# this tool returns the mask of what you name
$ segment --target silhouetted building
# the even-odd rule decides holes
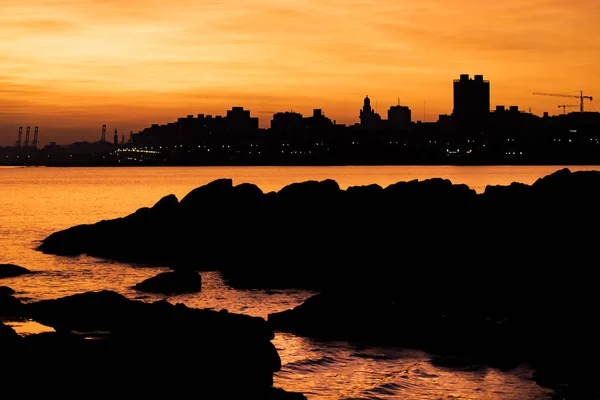
[[[313,109],[313,115],[309,117],[304,118],[305,126],[310,130],[318,130],[316,131],[326,130],[332,127],[334,123],[333,124],[332,120],[324,115],[321,109]]]
[[[411,123],[411,111],[409,107],[405,106],[396,105],[391,107],[388,111],[388,125],[390,129],[400,130],[404,130],[409,128]]]
[[[258,118],[250,116],[250,110],[244,110],[243,107],[232,107],[232,109],[227,111],[226,118],[229,131],[235,134],[243,134],[252,133],[256,132],[259,128],[259,122]]]
[[[167,146],[196,147],[218,141],[229,141],[255,135],[259,130],[259,123],[258,118],[249,116],[251,112],[240,107],[233,107],[225,117],[200,114],[178,118],[177,122],[172,122],[165,125],[154,124],[140,132],[132,135],[132,142],[135,147],[148,146],[152,147],[161,146]]]
[[[380,115],[373,110],[371,106],[369,97],[367,95],[364,100],[364,104],[362,109],[360,112],[360,123],[362,127],[367,129],[378,128],[381,124],[381,119]]]
[[[279,112],[274,114],[271,123],[271,130],[279,132],[288,132],[297,131],[303,128],[304,126],[303,118],[302,114],[298,113],[291,111],[293,112]]]
[[[483,79],[483,75],[476,75],[471,79],[468,74],[462,74],[458,80],[454,80],[454,102],[453,117],[459,120],[468,120],[474,122],[479,122],[486,118],[490,111],[490,82]]]

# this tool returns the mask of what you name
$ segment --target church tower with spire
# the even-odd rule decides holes
[[[381,123],[381,119],[380,115],[373,110],[371,106],[371,102],[367,94],[364,100],[363,108],[360,112],[360,122],[361,126],[369,129],[378,127]]]

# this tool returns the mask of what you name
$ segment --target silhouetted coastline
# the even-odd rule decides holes
[[[280,369],[281,361],[272,342],[273,332],[263,319],[230,313],[191,309],[181,304],[174,305],[164,301],[145,303],[128,299],[114,292],[102,291],[84,293],[53,300],[46,300],[33,303],[22,303],[9,294],[0,294],[0,317],[32,319],[54,328],[55,332],[43,333],[21,337],[11,328],[0,321],[0,350],[2,354],[2,371],[3,393],[12,396],[22,394],[25,389],[29,395],[44,396],[58,396],[69,399],[85,397],[111,398],[115,395],[153,397],[182,398],[194,393],[200,398],[294,400],[307,399],[302,395],[273,388],[273,373]]]
[[[38,249],[48,253],[66,255],[85,254],[119,260],[168,265],[175,269],[219,270],[230,286],[249,288],[310,288],[322,292],[297,309],[270,316],[268,321],[275,328],[315,337],[423,348],[442,356],[437,362],[460,365],[469,362],[479,362],[508,369],[526,361],[538,371],[535,380],[554,389],[566,398],[595,395],[593,375],[598,371],[593,366],[583,371],[572,368],[600,355],[593,328],[595,282],[588,264],[595,256],[594,236],[580,234],[600,219],[594,211],[600,199],[600,171],[572,172],[564,168],[529,185],[489,186],[482,194],[442,179],[396,183],[385,188],[375,184],[341,190],[334,180],[312,181],[289,185],[277,192],[264,193],[253,184],[233,185],[230,179],[220,179],[192,191],[180,201],[173,195],[166,196],[154,205],[123,218],[70,228],[46,237]]]

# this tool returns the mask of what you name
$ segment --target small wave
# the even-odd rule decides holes
[[[354,357],[367,359],[380,360],[392,360],[396,358],[397,357],[389,356],[391,355],[377,354],[357,353],[353,353],[349,356]]]
[[[325,356],[317,359],[306,359],[295,361],[285,364],[282,368],[282,370],[292,370],[297,371],[309,369],[313,369],[316,367],[327,366],[336,363],[336,359],[329,357]]]
[[[411,371],[416,377],[423,378],[437,378],[440,376],[439,375],[434,373],[430,373],[421,368],[416,368]]]
[[[408,381],[400,383],[388,382],[377,386],[367,390],[363,392],[365,395],[374,394],[381,396],[390,396],[395,395],[399,392],[416,386]]]

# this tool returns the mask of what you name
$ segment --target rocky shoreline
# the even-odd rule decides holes
[[[297,308],[269,316],[268,327],[311,337],[417,348],[437,354],[436,362],[445,365],[463,365],[472,361],[508,370],[524,362],[536,369],[535,381],[554,390],[563,398],[593,398],[600,394],[593,382],[600,366],[593,365],[600,352],[594,333],[596,305],[593,261],[597,257],[595,228],[600,221],[597,205],[600,201],[600,172],[572,172],[564,168],[529,185],[489,186],[482,194],[442,179],[396,183],[385,188],[373,185],[340,189],[335,180],[311,181],[289,185],[277,192],[264,193],[253,184],[233,185],[231,179],[221,179],[195,189],[180,201],[173,195],[166,196],[154,205],[118,219],[77,226],[53,234],[43,240],[38,250],[51,254],[66,255],[84,254],[117,260],[171,266],[176,272],[218,270],[229,285],[241,288],[307,288],[321,292]]]
[[[102,291],[84,293],[53,300],[46,300],[33,303],[22,303],[7,292],[0,293],[0,317],[5,320],[30,319],[54,328],[55,332],[50,332],[21,336],[0,320],[0,351],[2,355],[2,372],[3,392],[14,395],[58,395],[62,398],[133,396],[162,396],[176,398],[193,395],[199,398],[297,400],[306,398],[298,393],[289,393],[273,387],[273,374],[281,368],[280,358],[271,341],[275,335],[264,319],[216,311],[191,309],[181,304],[174,305],[164,301],[146,303],[128,299],[114,292]]]

